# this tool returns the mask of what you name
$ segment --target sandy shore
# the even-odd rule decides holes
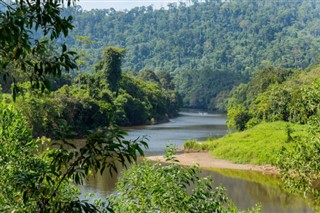
[[[246,170],[257,171],[261,172],[265,174],[279,174],[279,172],[277,168],[271,165],[262,165],[240,164],[236,164],[226,160],[217,159],[212,157],[211,156],[208,152],[193,152],[191,153],[185,153],[177,154],[176,157],[180,162],[178,163],[181,165],[188,165],[188,166],[197,164],[202,168],[223,168],[227,169]],[[154,161],[164,161],[164,157],[162,156],[148,156],[147,159]]]

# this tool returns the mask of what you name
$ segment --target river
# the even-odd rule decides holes
[[[216,185],[221,185],[225,187],[229,196],[239,208],[245,210],[253,206],[259,202],[262,206],[262,212],[269,212],[273,213],[280,212],[295,212],[299,213],[310,212],[314,212],[306,204],[303,199],[286,193],[281,188],[281,181],[276,177],[263,175],[257,172],[245,171],[223,170],[213,171],[203,170],[203,176],[213,176]],[[128,138],[132,139],[143,136],[148,136],[149,140],[149,149],[145,151],[146,156],[163,154],[166,145],[171,144],[175,145],[179,148],[181,148],[185,140],[196,139],[200,140],[209,137],[220,137],[228,133],[226,125],[226,117],[222,114],[213,114],[201,112],[182,112],[179,117],[172,119],[167,123],[145,126],[141,126],[126,128],[128,132]],[[94,193],[99,197],[104,197],[113,191],[117,178],[116,176],[110,177],[109,173],[104,175],[90,178],[81,189],[85,193]]]

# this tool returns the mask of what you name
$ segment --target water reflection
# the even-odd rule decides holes
[[[260,176],[263,178],[262,183],[254,181],[245,180],[233,177],[229,177],[221,174],[218,172],[206,170],[203,170],[203,176],[212,176],[214,179],[216,185],[221,185],[225,187],[229,196],[238,207],[243,210],[253,207],[258,203],[262,204],[262,212],[281,212],[286,213],[297,212],[301,213],[314,212],[310,208],[306,206],[305,202],[300,198],[287,193],[282,190],[279,185],[281,184],[280,180],[276,177],[263,175],[259,172],[245,171],[234,171],[237,173],[243,173],[250,176],[250,173],[256,173],[254,177]],[[271,182],[265,182],[267,178]],[[279,184],[274,184],[275,181]],[[229,170],[232,172],[233,170]]]

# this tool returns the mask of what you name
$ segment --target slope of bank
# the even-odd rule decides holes
[[[235,163],[247,164],[262,165],[268,164],[275,165],[277,156],[282,147],[291,148],[293,140],[297,140],[302,136],[306,134],[306,126],[279,121],[280,122],[262,123],[252,128],[245,131],[232,133],[218,139],[209,139],[203,142],[193,141],[186,141],[184,144],[184,150],[189,151],[209,151],[214,158],[229,160]]]

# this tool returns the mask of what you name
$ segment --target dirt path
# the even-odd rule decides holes
[[[240,164],[236,164],[226,160],[217,159],[210,156],[211,155],[207,152],[195,152],[191,153],[185,153],[177,154],[176,157],[178,161],[179,159],[179,164],[184,165],[193,165],[198,164],[200,167],[205,168],[220,168],[231,169],[246,170],[257,171],[261,172],[265,174],[279,174],[279,172],[277,168],[273,166],[269,165],[262,165]],[[164,157],[162,156],[148,156],[147,159],[154,161],[164,161]]]

